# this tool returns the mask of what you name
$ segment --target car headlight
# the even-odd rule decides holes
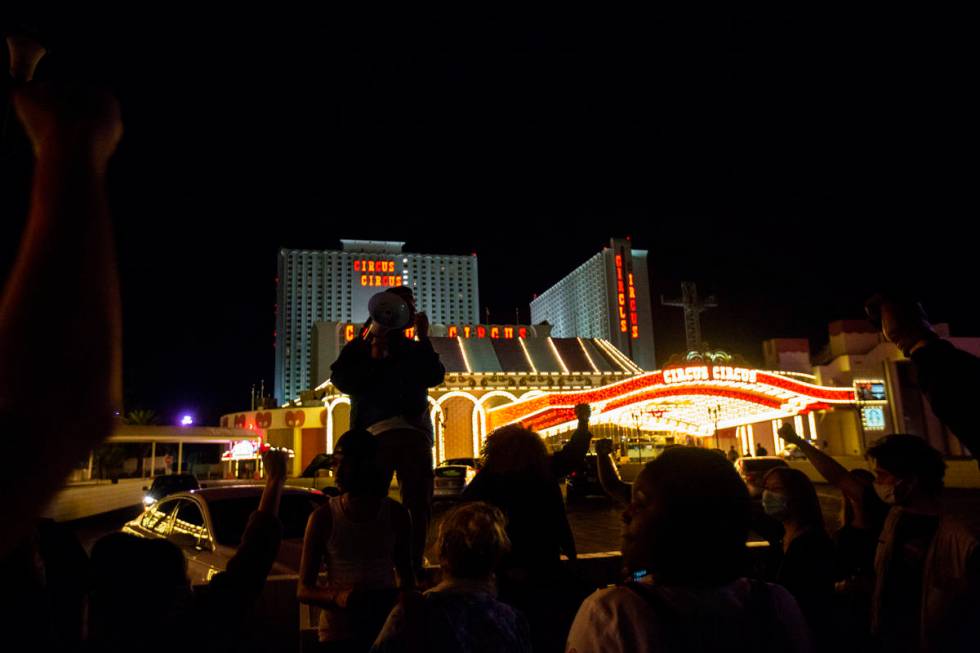
[[[143,499],[143,503],[148,506],[156,502],[155,498],[149,495],[145,495]]]

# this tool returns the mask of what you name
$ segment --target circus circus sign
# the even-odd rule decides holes
[[[549,392],[491,409],[487,414],[489,430],[518,423],[547,435],[575,426],[574,405],[587,402],[593,408],[593,422],[616,424],[644,430],[683,433],[705,437],[717,430],[855,404],[855,389],[820,386],[792,374],[721,365],[699,365],[673,368],[647,373],[605,386],[569,392]]]

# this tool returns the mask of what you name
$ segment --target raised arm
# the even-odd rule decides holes
[[[958,349],[948,341],[941,339],[932,327],[921,305],[906,298],[898,298],[879,295],[868,301],[869,314],[879,320],[883,335],[901,349],[915,366],[919,386],[927,398],[933,411],[980,463],[980,431],[972,415],[972,391],[980,377],[980,359],[965,351]]]
[[[107,165],[123,133],[119,107],[112,95],[88,89],[67,89],[29,83],[15,90],[12,101],[34,147],[35,163],[30,209],[19,253],[0,302],[0,425],[9,434],[6,455],[12,463],[0,478],[0,496],[9,497],[0,508],[0,558],[31,529],[40,512],[60,488],[72,467],[111,433],[113,412],[121,407],[121,325],[118,284],[105,185]]]
[[[612,441],[608,439],[596,440],[597,464],[597,472],[601,486],[606,493],[615,500],[625,505],[630,504],[632,486],[622,480],[617,467],[611,456],[612,450]]]
[[[235,555],[229,560],[224,571],[212,578],[209,584],[196,592],[198,609],[212,623],[224,623],[241,618],[253,605],[262,591],[279,550],[282,534],[282,525],[278,517],[280,501],[287,468],[288,454],[285,450],[272,449],[263,453],[263,460],[267,478],[257,509],[250,517]]]
[[[575,410],[578,421],[577,429],[569,440],[562,448],[551,456],[552,473],[556,479],[561,479],[582,466],[589,448],[592,437],[589,427],[589,421],[591,414],[591,407],[587,404],[580,404],[575,406]]]
[[[798,435],[791,423],[785,422],[779,429],[779,435],[785,442],[796,445],[806,456],[809,461],[828,482],[836,487],[847,497],[855,501],[863,501],[865,485],[853,477],[845,467]]]

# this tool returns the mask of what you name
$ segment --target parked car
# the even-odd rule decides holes
[[[804,452],[795,445],[788,445],[779,455],[783,458],[789,460],[806,460],[806,456]]]
[[[444,499],[457,499],[476,474],[478,470],[473,466],[466,464],[446,464],[445,462],[433,469],[434,479],[433,498],[437,500]]]
[[[734,464],[740,476],[748,488],[750,495],[754,498],[761,496],[763,487],[763,480],[766,473],[776,467],[788,467],[787,463],[782,458],[775,456],[759,456],[757,457],[742,457],[736,460]]]
[[[173,494],[147,507],[143,513],[123,526],[122,530],[140,537],[168,539],[182,549],[188,562],[188,574],[194,584],[207,583],[216,573],[223,571],[240,544],[250,514],[257,509],[263,487],[258,485],[237,485],[201,489]],[[320,491],[286,486],[283,490],[280,506],[279,517],[283,525],[283,536],[277,557],[270,574],[298,574],[304,534],[309,515],[327,499]]]
[[[573,502],[583,499],[589,496],[607,496],[599,481],[597,467],[597,455],[590,453],[585,456],[583,465],[569,474],[566,480],[566,501]]]
[[[155,477],[151,486],[143,488],[144,492],[143,503],[148,506],[162,499],[167,496],[180,492],[195,490],[200,488],[199,482],[193,474],[182,473],[165,475]]]
[[[333,454],[318,453],[305,468],[300,476],[289,480],[290,484],[297,487],[309,487],[320,491],[329,496],[339,496],[339,490],[336,486]]]

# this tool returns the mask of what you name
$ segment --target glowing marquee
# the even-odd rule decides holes
[[[261,446],[258,442],[254,442],[249,440],[243,440],[234,444],[230,451],[227,451],[222,454],[222,461],[249,460],[253,460],[258,457],[261,451]]]
[[[665,430],[676,430],[698,435],[710,433],[714,427],[725,428],[830,409],[834,405],[853,405],[857,402],[854,389],[819,386],[775,373],[731,366],[694,366],[647,373],[605,387],[573,392],[553,392],[491,409],[488,413],[488,428],[493,429],[509,424],[519,423],[536,430],[562,428],[575,424],[574,405],[581,403],[589,403],[598,421],[615,422],[642,411],[647,421]],[[715,417],[710,416],[712,411],[718,411]]]
[[[663,370],[663,383],[670,384],[713,380],[736,381],[748,383],[757,383],[757,371],[752,369],[721,366],[694,366],[696,367],[675,368]]]

